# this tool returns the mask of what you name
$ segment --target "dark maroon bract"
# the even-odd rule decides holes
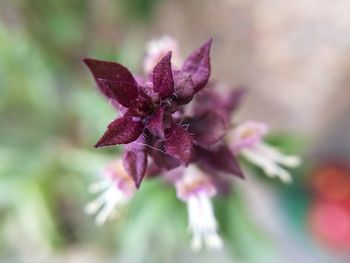
[[[154,160],[152,164],[157,166],[159,171],[167,171],[180,166],[186,166],[192,162],[204,163],[211,167],[216,167],[219,171],[243,177],[233,154],[219,162],[212,157],[218,149],[223,150],[222,146],[217,146],[225,135],[229,125],[229,116],[239,99],[239,93],[234,94],[233,105],[228,105],[223,97],[211,90],[215,85],[207,85],[211,73],[210,54],[212,39],[210,39],[188,56],[180,69],[173,68],[171,62],[172,54],[170,50],[154,67],[152,72],[140,81],[124,66],[114,62],[103,61],[87,58],[83,60],[90,70],[100,91],[118,108],[121,116],[109,124],[106,131],[94,147],[101,147],[122,144],[126,144],[123,161],[125,169],[134,180],[138,188],[147,170],[148,157]],[[191,103],[192,112],[185,108]]]

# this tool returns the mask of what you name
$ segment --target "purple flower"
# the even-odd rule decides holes
[[[161,176],[168,183],[175,187],[178,199],[186,203],[188,212],[188,223],[192,236],[191,246],[195,250],[201,249],[204,245],[209,248],[220,249],[224,244],[218,232],[218,227],[212,204],[212,198],[219,193],[227,194],[231,189],[231,176],[244,178],[242,171],[236,157],[238,153],[264,170],[267,175],[280,177],[284,182],[291,182],[291,175],[280,166],[290,167],[298,165],[301,160],[296,156],[285,156],[264,142],[263,138],[269,130],[266,124],[254,122],[246,122],[237,126],[232,124],[232,116],[244,97],[245,89],[237,88],[225,93],[219,93],[221,84],[212,81],[208,83],[211,72],[210,57],[211,39],[190,54],[181,65],[177,42],[169,37],[164,37],[159,41],[150,42],[144,64],[145,77],[135,76],[125,67],[117,63],[90,59],[83,59],[93,76],[100,91],[120,113],[120,117],[111,122],[94,147],[98,147],[125,144],[122,158],[107,167],[103,172],[104,180],[89,187],[92,192],[104,191],[100,197],[86,206],[87,213],[97,213],[96,222],[99,226],[113,216],[119,208],[130,201],[145,176]]]
[[[151,75],[145,77],[146,81],[141,82],[137,80],[128,69],[118,63],[102,61],[88,58],[83,60],[93,75],[97,85],[102,93],[118,108],[122,116],[109,124],[106,131],[94,147],[110,146],[120,144],[126,144],[124,156],[124,167],[134,180],[138,188],[144,176],[147,166],[147,146],[154,141],[164,141],[163,148],[165,153],[178,161],[182,165],[188,165],[192,156],[193,146],[193,141],[189,132],[179,124],[179,120],[172,116],[181,111],[181,106],[190,102],[195,94],[205,86],[210,76],[210,49],[212,40],[210,39],[188,57],[180,70],[173,70],[171,64],[171,52],[167,53],[155,66]]]

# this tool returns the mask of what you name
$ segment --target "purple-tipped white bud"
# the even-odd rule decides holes
[[[160,38],[152,40],[147,44],[146,49],[146,55],[143,63],[143,67],[146,74],[151,73],[153,69],[162,58],[170,51],[172,52],[172,61],[171,61],[173,68],[179,68],[181,64],[181,58],[180,58],[178,42],[170,36],[165,35]]]

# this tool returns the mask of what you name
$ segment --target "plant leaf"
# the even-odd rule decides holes
[[[110,90],[102,81],[110,81],[119,83],[123,83],[128,86],[132,86],[137,87],[137,83],[134,78],[131,72],[127,68],[120,64],[115,62],[111,62],[98,60],[89,58],[82,59],[87,66],[91,72],[101,92],[108,98],[114,99],[113,93]]]
[[[165,152],[174,157],[178,159],[185,164],[188,165],[189,162],[192,156],[192,152],[193,144],[191,135],[189,134],[187,130],[177,124],[173,122],[172,122],[171,126],[165,130],[165,144],[164,146]]]
[[[137,140],[125,146],[125,150],[123,156],[123,163],[124,167],[127,172],[133,179],[137,188],[139,188],[140,185],[144,177],[147,167],[147,156],[146,149],[145,140],[141,135]]]
[[[141,134],[143,132],[144,126],[141,121],[135,121],[132,116],[127,116],[115,120],[109,124],[106,131],[96,144],[95,147],[98,148],[98,147],[114,145],[119,144],[127,144],[136,140]]]
[[[174,84],[171,66],[171,52],[168,52],[166,56],[163,57],[160,61],[155,67],[153,71],[153,89],[157,94],[158,92],[160,99],[164,99],[170,96],[174,91]]]
[[[185,61],[181,70],[190,74],[193,82],[195,91],[197,92],[203,88],[207,83],[209,79],[211,71],[210,58],[210,50],[212,42],[212,38],[205,42],[202,46],[191,53]]]

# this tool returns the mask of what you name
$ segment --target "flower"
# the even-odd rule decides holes
[[[223,241],[217,232],[218,226],[214,213],[211,198],[217,194],[217,190],[209,177],[196,168],[195,166],[191,165],[186,170],[182,178],[177,180],[175,184],[177,196],[178,198],[187,204],[189,228],[193,235],[191,243],[191,247],[195,252],[201,249],[204,243],[208,248],[215,249],[221,249],[223,245]]]
[[[263,137],[268,133],[268,126],[264,123],[253,121],[247,121],[234,128],[229,137],[231,150],[235,153],[242,155],[244,158],[263,169],[267,176],[274,177],[279,177],[284,183],[288,183],[292,182],[292,178],[289,172],[280,166],[290,167],[289,168],[300,166],[301,160],[298,156],[292,155],[284,155],[275,148],[269,145],[263,141]]]
[[[118,160],[113,162],[106,167],[102,173],[104,180],[94,183],[90,185],[89,190],[91,193],[95,193],[102,192],[100,196],[93,201],[87,204],[84,211],[88,214],[97,214],[95,222],[97,226],[103,225],[107,220],[112,218],[117,215],[120,209],[130,201],[134,194],[136,189],[134,183],[132,179],[126,172],[120,160]]]
[[[231,176],[244,177],[235,155],[239,154],[260,167],[270,176],[278,176],[285,182],[291,181],[290,174],[279,165],[293,167],[301,163],[298,156],[285,156],[262,140],[268,129],[266,124],[255,122],[246,122],[232,129],[231,121],[233,113],[239,105],[245,93],[244,89],[233,89],[225,94],[215,91],[220,84],[209,80],[211,72],[210,53],[212,38],[190,54],[181,65],[177,41],[165,35],[158,41],[150,42],[144,62],[145,76],[135,76],[124,66],[115,62],[102,61],[88,58],[83,60],[91,72],[100,91],[119,112],[120,116],[109,124],[105,132],[94,147],[100,147],[124,144],[123,158],[107,166],[103,173],[105,180],[90,187],[91,192],[103,192],[100,196],[86,206],[86,213],[97,214],[96,223],[100,225],[117,213],[120,208],[129,202],[145,176],[161,176],[167,182],[175,186],[178,199],[186,203],[188,212],[188,226],[192,236],[191,246],[196,252],[204,246],[219,250],[223,245],[223,241],[218,233],[218,225],[213,211],[212,198],[218,193],[228,194],[231,189]]]
[[[205,86],[210,76],[210,59],[209,55],[212,39],[210,39],[188,56],[185,60],[180,70],[172,68],[171,62],[172,52],[167,52],[154,67],[152,73],[139,83],[129,70],[120,64],[87,58],[83,60],[90,70],[100,91],[118,108],[122,116],[109,124],[106,131],[94,147],[110,146],[120,144],[127,144],[124,162],[124,167],[134,180],[138,188],[145,174],[147,166],[147,146],[156,141],[164,141],[164,151],[179,161],[179,165],[188,165],[191,159],[193,145],[192,138],[188,131],[180,125],[173,116],[181,111],[180,107],[190,102],[195,94]]]

